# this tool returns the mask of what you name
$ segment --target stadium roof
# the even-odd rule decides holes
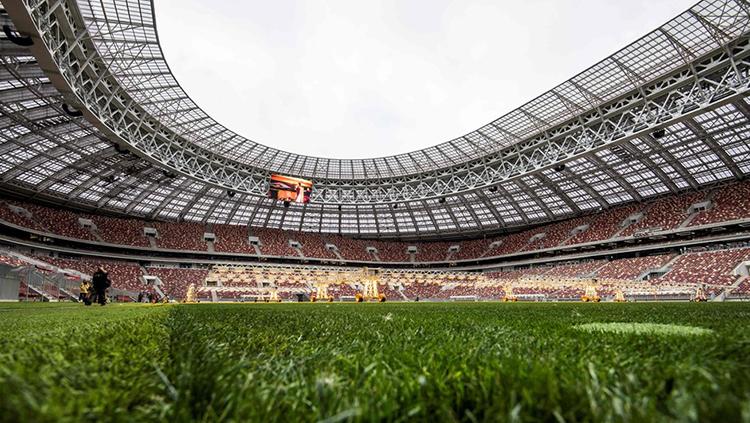
[[[8,35],[0,40],[0,184],[4,189],[73,205],[158,219],[177,219],[383,236],[415,236],[493,230],[539,223],[743,177],[750,172],[748,72],[750,6],[743,0],[707,0],[700,3],[630,45],[506,115],[459,138],[406,154],[372,159],[342,160],[295,155],[249,140],[220,125],[198,107],[176,82],[161,52],[150,0],[63,1],[59,2],[3,0],[2,22]],[[286,207],[265,197],[271,172],[311,178],[316,183],[311,204]]]

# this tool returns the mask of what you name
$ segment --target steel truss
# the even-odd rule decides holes
[[[543,131],[539,135],[473,161],[433,171],[395,178],[356,179],[317,179],[312,201],[326,204],[399,203],[452,195],[493,186],[618,144],[744,96],[748,89],[748,55],[750,51],[747,35],[721,40],[722,44],[709,54],[690,61],[681,49],[685,64],[665,77],[646,83],[632,70],[617,62],[621,69],[633,82],[633,89],[616,100],[583,108],[573,120]],[[178,134],[149,114],[117,81],[106,67],[76,3],[71,0],[63,2],[27,1],[29,16],[67,85],[63,90],[74,94],[78,103],[99,128],[145,158],[180,173],[221,188],[263,197],[267,191],[269,174],[275,170],[254,168],[220,156],[187,140],[188,131]],[[117,50],[108,50],[107,55],[125,57],[132,61],[150,59],[139,55],[146,46],[133,40],[121,39]],[[108,35],[123,31],[116,25]]]

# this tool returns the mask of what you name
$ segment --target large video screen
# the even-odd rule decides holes
[[[270,179],[268,197],[285,202],[309,203],[313,184],[312,181],[283,175],[273,174]]]

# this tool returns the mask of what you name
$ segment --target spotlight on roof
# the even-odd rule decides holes
[[[446,199],[443,197],[439,199],[438,202],[442,204],[446,202]]]
[[[17,31],[12,30],[9,25],[3,25],[2,29],[6,36],[8,40],[18,45],[27,47],[33,45],[34,43],[32,38],[28,36],[24,36]]]
[[[666,131],[663,127],[652,132],[652,134],[653,138],[657,139],[662,138],[666,135]]]
[[[226,193],[229,198],[233,198],[235,195],[236,194],[235,191],[231,190],[227,190]]]
[[[128,149],[123,147],[119,144],[115,143],[113,145],[116,152],[123,155],[126,155],[130,153]]]
[[[83,115],[81,111],[76,109],[72,107],[66,103],[62,103],[62,107],[65,113],[70,116],[73,117],[79,117]]]
[[[493,186],[489,188],[489,191],[492,192],[496,192],[498,191],[498,187],[497,186]]]
[[[164,175],[166,178],[173,179],[177,177],[177,174],[173,173],[175,172],[170,172],[168,171],[164,173]]]
[[[554,170],[557,172],[561,172],[565,170],[566,169],[566,165],[563,163],[561,163],[553,167],[553,171]]]
[[[290,207],[290,203],[291,204],[289,201],[285,201],[283,202],[284,208],[286,208]]]
[[[393,209],[397,209],[398,208],[398,204],[396,203],[395,202],[392,206]]]

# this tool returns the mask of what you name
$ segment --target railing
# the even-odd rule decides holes
[[[51,273],[44,272],[37,270],[34,266],[29,266],[22,269],[19,273],[21,282],[25,284],[27,288],[25,296],[19,299],[23,301],[30,301],[29,289],[37,292],[43,301],[54,302],[67,300],[72,301],[78,301],[80,293],[80,280],[72,280],[67,278],[64,274],[55,272]],[[134,298],[135,294],[129,291],[115,288],[109,288],[108,292],[109,298],[124,297]]]

